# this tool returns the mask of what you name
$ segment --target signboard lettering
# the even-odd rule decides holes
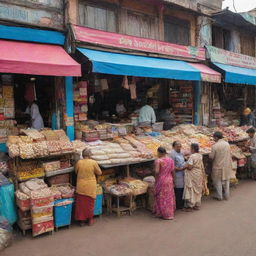
[[[106,46],[114,47],[124,49],[129,49],[139,51],[154,53],[176,57],[190,59],[205,60],[205,48],[198,48],[190,46],[183,46],[161,41],[137,37],[114,33],[102,31],[84,27],[74,25],[72,26],[75,38],[77,41],[99,45]]]
[[[249,56],[237,53],[236,53],[221,49],[211,46],[206,46],[211,62],[214,62],[229,65],[247,68],[252,69],[256,69],[256,58]]]
[[[62,29],[63,27],[63,23],[62,14],[55,12],[43,10],[35,9],[7,4],[1,2],[0,7],[0,19],[4,20],[8,20],[28,24],[45,27],[49,27],[58,29]]]

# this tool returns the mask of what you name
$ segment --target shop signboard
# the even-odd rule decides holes
[[[0,4],[0,20],[10,21],[13,22],[30,25],[43,27],[54,28],[59,30],[63,30],[63,19],[62,8],[61,10],[62,5],[60,4],[61,0],[50,1],[46,0],[39,0],[19,1],[19,5],[15,3],[16,1],[13,1],[14,3],[10,3],[11,1],[8,2],[4,0]]]
[[[190,59],[201,60],[205,60],[205,49],[189,46],[183,46],[161,41],[137,37],[114,33],[97,30],[89,28],[72,25],[72,27],[75,39],[77,41],[89,44],[122,49],[127,49],[135,51],[146,52],[168,56],[174,58]]]
[[[237,53],[236,53],[221,49],[211,46],[206,46],[209,57],[211,61],[212,62],[229,65],[252,69],[256,69],[256,58],[254,57],[249,56]]]

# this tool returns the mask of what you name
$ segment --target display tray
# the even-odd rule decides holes
[[[67,168],[54,171],[46,172],[45,175],[47,177],[51,177],[56,175],[70,173],[74,171],[74,167],[69,167],[71,168]]]
[[[100,166],[105,169],[114,167],[123,166],[131,165],[136,164],[148,162],[154,161],[156,159],[154,158],[150,159],[146,159],[141,161],[135,162],[130,162],[117,164],[101,165]]]
[[[13,158],[11,159],[18,158],[22,160],[22,161],[31,160],[37,160],[51,158],[62,157],[60,156],[70,155],[75,153],[75,151],[71,152],[67,152],[55,154],[45,156],[39,157],[27,158],[23,158],[19,156]]]

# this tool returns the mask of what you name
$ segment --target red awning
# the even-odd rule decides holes
[[[81,76],[81,66],[66,53],[64,49],[60,46],[44,44],[40,44],[14,41],[0,40],[0,73],[10,73],[27,74],[38,75],[61,76]]]
[[[221,83],[221,74],[218,72],[217,72],[214,70],[203,64],[195,63],[188,63],[192,66],[197,69],[201,72],[201,80],[206,82],[217,83]]]

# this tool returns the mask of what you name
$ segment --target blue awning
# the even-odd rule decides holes
[[[220,72],[224,73],[224,81],[228,83],[242,84],[255,85],[256,85],[256,69],[250,69],[234,66],[216,63],[212,63],[220,69]]]
[[[101,51],[82,48],[76,48],[92,62],[92,71],[98,73],[133,76],[141,77],[164,78],[174,79],[181,80],[194,80],[198,81],[201,79],[200,75],[200,71],[194,68],[187,63],[183,61],[179,61],[160,58],[147,57],[134,55],[107,52]]]

